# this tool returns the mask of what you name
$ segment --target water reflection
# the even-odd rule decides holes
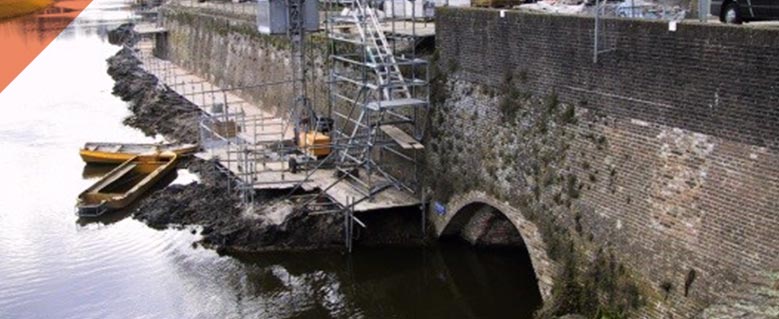
[[[104,164],[85,164],[83,168],[82,174],[82,178],[90,180],[96,180],[103,176],[110,171],[116,167],[116,165]]]
[[[260,297],[263,304],[270,305],[263,314],[273,318],[529,318],[540,302],[532,270],[522,259],[523,251],[511,248],[477,250],[465,247],[458,243],[446,242],[436,247],[420,248],[405,248],[361,249],[350,255],[335,255],[331,253],[285,254],[267,254],[260,256],[235,256],[247,265],[245,279],[230,281],[236,283],[233,287],[243,300],[253,296]],[[241,308],[249,305],[239,304]]]
[[[85,226],[89,224],[96,223],[107,225],[121,221],[130,216],[137,208],[141,200],[147,197],[154,192],[162,189],[179,179],[178,170],[174,170],[164,176],[150,188],[148,192],[143,194],[134,202],[120,210],[110,211],[96,217],[79,217],[75,222],[80,226]],[[82,173],[82,178],[95,182],[116,167],[116,165],[104,165],[86,164]],[[184,176],[185,181],[190,177]],[[184,174],[192,175],[188,172]]]

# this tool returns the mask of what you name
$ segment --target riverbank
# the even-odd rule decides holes
[[[145,72],[140,66],[141,62],[134,56],[132,50],[127,48],[122,48],[116,55],[108,59],[108,74],[116,81],[112,93],[128,103],[132,115],[124,120],[124,124],[139,129],[149,136],[160,134],[171,140],[189,143],[197,143],[197,120],[200,112],[197,107],[166,87],[158,86],[158,80],[153,76]]]
[[[0,7],[0,20],[13,18],[30,14],[45,8],[52,4],[54,2],[51,0],[6,0]]]
[[[290,207],[281,203],[272,204],[272,200],[265,202],[266,208],[256,212],[243,209],[236,194],[226,192],[228,179],[217,168],[217,162],[194,159],[188,163],[188,169],[200,177],[200,182],[195,182],[185,185],[172,185],[154,193],[142,201],[133,213],[133,217],[156,229],[162,229],[187,225],[200,226],[202,238],[200,244],[215,249],[220,252],[244,252],[285,251],[338,248],[343,246],[340,230],[341,219],[336,216],[308,216],[301,212],[293,212],[280,221],[273,216],[274,209]]]
[[[188,165],[190,171],[200,176],[200,182],[187,185],[173,185],[156,192],[142,201],[133,214],[133,218],[143,221],[150,226],[158,229],[188,225],[201,227],[203,237],[200,243],[221,251],[246,252],[310,250],[315,249],[340,249],[344,248],[343,218],[340,214],[310,215],[303,211],[293,210],[294,204],[283,199],[283,195],[270,192],[257,194],[261,199],[257,208],[249,211],[240,207],[238,195],[227,192],[227,182],[233,182],[217,169],[217,163],[193,158]],[[200,114],[198,107],[159,82],[157,78],[143,70],[140,62],[134,55],[132,49],[124,47],[114,56],[108,59],[108,72],[115,81],[113,93],[128,103],[131,114],[123,123],[136,128],[151,136],[160,134],[170,141],[196,143],[198,138],[197,120]],[[421,245],[427,242],[419,227],[420,215],[418,207],[367,213],[357,217],[372,225],[369,231],[355,233],[355,243],[366,246],[389,245]],[[134,43],[137,39],[128,23],[108,33],[116,45]]]
[[[109,30],[108,35],[108,42],[113,45],[122,45],[133,46],[138,41],[138,37],[134,30],[135,23],[125,23],[112,30]]]

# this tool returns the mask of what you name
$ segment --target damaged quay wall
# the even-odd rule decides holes
[[[541,314],[637,313],[637,317],[686,318],[700,314],[761,274],[779,269],[779,218],[776,213],[779,196],[779,70],[772,53],[779,49],[778,31],[680,23],[677,32],[670,32],[666,23],[606,19],[603,41],[610,51],[599,56],[598,64],[592,62],[592,21],[588,18],[508,12],[503,19],[497,10],[439,8],[437,12],[437,52],[435,56],[431,114],[426,145],[427,184],[433,204],[429,217],[438,235],[459,233],[473,243],[489,242],[492,237],[507,236],[504,223],[488,215],[497,210],[510,219],[528,249],[546,304]],[[288,42],[282,37],[256,33],[253,16],[169,6],[160,10],[168,33],[166,57],[224,88],[237,88],[285,80],[291,72]],[[306,51],[310,55],[309,92],[315,104],[325,106],[326,47],[315,34]],[[277,111],[292,99],[291,84],[243,90],[240,95],[268,110]]]
[[[747,281],[776,286],[776,275],[760,276],[779,269],[779,80],[779,65],[772,62],[779,47],[779,31],[683,23],[672,33],[665,22],[606,19],[604,41],[612,50],[592,60],[592,18],[507,12],[503,19],[497,10],[443,8],[437,11],[437,46],[431,133],[426,142],[432,201],[430,218],[439,235],[460,231],[449,222],[473,203],[489,205],[504,213],[519,230],[527,246],[544,296],[554,296],[541,313],[632,313],[638,317],[690,318],[726,301]],[[595,295],[602,306],[587,310],[587,295]]]
[[[247,100],[269,111],[277,112],[284,109],[293,100],[292,85],[288,83],[265,86],[261,84],[289,81],[292,77],[290,44],[285,36],[273,36],[260,34],[256,29],[255,16],[222,11],[171,5],[161,8],[163,24],[168,31],[166,58],[224,89],[242,89],[237,93]],[[309,96],[315,105],[326,105],[325,77],[326,45],[320,35],[309,35],[306,50],[309,71],[307,75]],[[193,88],[197,90],[197,83]]]

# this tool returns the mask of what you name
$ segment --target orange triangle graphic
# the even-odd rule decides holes
[[[11,81],[45,49],[91,2],[93,0],[0,0],[0,48],[4,49],[0,57],[0,93],[9,85]]]

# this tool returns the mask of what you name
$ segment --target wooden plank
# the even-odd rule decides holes
[[[419,99],[411,98],[403,98],[399,99],[384,101],[375,101],[369,103],[365,106],[373,110],[391,109],[403,107],[415,106],[425,104],[425,101]]]
[[[392,125],[383,125],[379,127],[385,133],[404,149],[424,149],[424,145],[420,143],[411,136],[397,127]]]

